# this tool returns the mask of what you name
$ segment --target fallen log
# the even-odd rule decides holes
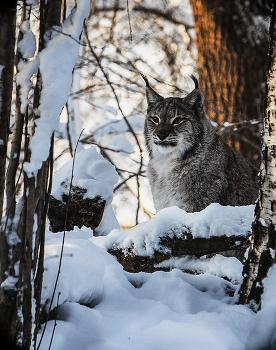
[[[66,230],[70,231],[74,229],[74,226],[78,226],[80,228],[84,226],[94,229],[98,227],[101,222],[104,213],[106,201],[102,200],[100,196],[93,198],[83,198],[87,190],[76,186],[72,186],[70,199],[68,207],[67,219],[66,224]],[[65,226],[66,210],[68,199],[68,195],[64,193],[62,195],[62,200],[58,200],[53,196],[50,197],[48,215],[50,223],[50,228],[52,232],[59,232],[64,230]]]
[[[109,249],[108,252],[117,258],[126,271],[134,273],[143,272],[151,273],[158,270],[164,270],[156,266],[163,261],[175,257],[181,257],[189,255],[195,256],[199,258],[205,255],[210,255],[210,254],[227,252],[231,251],[231,256],[240,255],[241,250],[243,253],[249,244],[249,237],[239,236],[234,236],[228,237],[224,236],[216,237],[215,236],[207,239],[203,238],[192,238],[191,236],[188,240],[186,234],[181,237],[173,237],[167,236],[160,238],[160,243],[165,252],[155,250],[153,256],[143,256],[139,255],[130,249],[127,251],[120,249]],[[233,254],[233,252],[237,252],[237,254]]]
[[[254,206],[234,207],[224,207],[214,203],[202,211],[197,213],[188,213],[176,207],[167,208],[160,211],[150,221],[142,223],[128,230],[114,230],[106,236],[96,237],[93,240],[94,244],[98,245],[116,257],[123,266],[126,271],[133,272],[153,272],[159,269],[156,265],[167,259],[180,257],[191,256],[200,257],[217,253],[221,253],[225,256],[234,256],[242,261],[245,250],[249,244],[249,239]]]

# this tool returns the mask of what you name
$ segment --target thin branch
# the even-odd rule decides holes
[[[98,147],[102,150],[111,151],[111,152],[120,153],[131,154],[134,152],[129,152],[122,149],[117,150],[107,147],[103,146],[96,142],[92,141],[86,141],[82,140],[81,142],[87,144],[92,144]]]
[[[87,40],[89,47],[90,51],[94,57],[99,67],[103,74],[106,81],[110,87],[115,98],[118,108],[122,115],[125,121],[137,144],[141,153],[142,153],[142,149],[136,134],[135,133],[131,125],[130,124],[121,108],[119,100],[114,88],[107,75],[101,64],[101,63],[93,48],[90,43],[88,35],[87,28],[86,24],[84,24],[84,29]]]
[[[50,313],[54,298],[61,270],[61,266],[64,248],[65,240],[66,226],[68,215],[69,206],[71,195],[72,186],[74,174],[74,169],[76,152],[78,145],[79,141],[84,130],[85,129],[83,129],[80,134],[76,144],[75,150],[74,151],[72,169],[71,178],[67,203],[66,207],[66,211],[64,229],[62,244],[61,249],[59,264],[57,275],[50,304],[49,309],[44,327],[42,333],[39,344],[38,345],[37,350],[39,350],[40,347],[44,336],[49,318]]]
[[[84,23],[84,29],[90,51],[94,57],[106,80],[112,91],[116,101],[118,108],[122,115],[125,121],[137,144],[140,152],[140,165],[138,173],[138,175],[141,171],[143,166],[143,162],[142,149],[136,134],[128,120],[124,114],[120,105],[119,100],[114,88],[107,75],[101,64],[101,63],[98,57],[93,49],[89,40],[86,23]],[[138,207],[136,217],[136,223],[137,221],[139,208],[140,206],[140,202],[139,179],[137,175],[137,177],[138,203]]]
[[[130,37],[130,41],[132,41],[132,31],[130,18],[129,5],[129,1],[127,0],[127,7],[128,19],[129,23]]]
[[[52,343],[56,327],[57,323],[57,317],[59,302],[59,298],[61,293],[59,292],[57,300],[56,314],[55,321],[53,329],[51,338],[48,350],[52,349],[51,348]]]

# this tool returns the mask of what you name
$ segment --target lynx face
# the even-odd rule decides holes
[[[157,94],[154,90],[147,86],[148,111],[145,126],[145,134],[146,142],[149,152],[156,157],[159,154],[170,154],[177,158],[190,151],[199,143],[203,136],[203,129],[202,120],[203,110],[200,91],[196,89],[183,99],[179,98],[164,98]]]

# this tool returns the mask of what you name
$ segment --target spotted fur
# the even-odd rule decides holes
[[[184,98],[163,98],[152,89],[146,80],[146,92],[148,108],[144,131],[146,143],[150,158],[148,166],[148,176],[156,209],[158,211],[163,208],[175,205],[189,212],[200,211],[214,202],[224,205],[239,206],[253,204],[257,198],[258,188],[257,170],[245,159],[227,145],[215,132],[211,123],[205,114],[201,95],[196,78],[192,77],[196,88]]]

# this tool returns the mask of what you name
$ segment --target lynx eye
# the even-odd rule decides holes
[[[184,121],[185,120],[179,117],[176,117],[173,121],[172,123],[173,125],[177,125]]]
[[[151,116],[150,121],[157,125],[159,124],[159,118],[157,117],[152,117]]]

